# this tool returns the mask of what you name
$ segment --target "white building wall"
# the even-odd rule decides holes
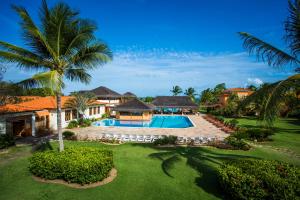
[[[57,114],[56,110],[52,110],[51,112],[50,110],[50,128],[54,130],[57,130]],[[101,118],[104,113],[105,115],[105,107],[104,105],[100,105],[100,112],[99,114],[93,115],[89,115],[89,107],[85,112],[84,117],[87,118],[91,119],[92,118]],[[65,110],[67,110],[69,109],[63,109],[61,113],[62,127],[62,128],[66,128],[68,126],[69,122],[73,120],[71,115],[71,120],[67,121],[65,121]],[[95,106],[91,106],[91,107],[95,107],[99,106],[99,105]]]

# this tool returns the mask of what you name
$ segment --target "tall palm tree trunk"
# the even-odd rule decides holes
[[[56,95],[57,99],[56,97],[57,105],[57,129],[59,140],[59,148],[60,152],[64,151],[64,146],[62,134],[62,128],[61,111],[61,93],[59,92],[58,91]]]

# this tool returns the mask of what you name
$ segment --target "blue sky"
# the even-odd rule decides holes
[[[242,47],[242,43],[237,34],[238,30],[251,33],[279,47],[284,49],[283,37],[283,23],[287,15],[287,0],[205,0],[94,0],[90,1],[74,0],[65,0],[70,6],[80,11],[82,17],[93,19],[98,25],[99,29],[96,34],[98,38],[106,42],[114,52],[114,61],[91,72],[93,77],[92,82],[88,85],[67,82],[65,93],[80,89],[91,89],[101,85],[109,87],[121,93],[131,91],[141,96],[150,95],[168,95],[172,85],[179,85],[183,88],[195,87],[198,93],[208,87],[212,87],[218,83],[225,82],[228,87],[238,87],[253,83],[270,82],[285,78],[292,73],[288,71],[280,71],[269,68],[266,64],[256,62],[255,58],[249,56]],[[37,23],[38,21],[38,9],[41,1],[31,0],[19,0],[12,1],[2,0],[0,6],[0,24],[3,28],[0,32],[0,39],[18,45],[23,45],[18,24],[19,19],[11,8],[11,4],[24,5]],[[21,71],[10,64],[4,78],[7,80],[18,81],[31,76],[33,72]],[[50,6],[55,4],[57,0],[48,0]]]

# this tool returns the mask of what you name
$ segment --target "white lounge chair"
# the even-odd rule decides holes
[[[131,135],[129,136],[130,140],[130,141],[135,142],[137,141],[137,136],[135,135]]]
[[[130,141],[129,135],[127,133],[126,135],[122,135],[122,140],[123,142],[127,142]]]
[[[149,143],[152,141],[151,136],[152,135],[147,135],[145,136],[144,137],[144,142]]]
[[[142,135],[138,135],[137,137],[137,141],[140,142],[144,142],[144,136]]]

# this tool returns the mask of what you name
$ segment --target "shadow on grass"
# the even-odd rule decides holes
[[[172,169],[181,158],[186,158],[187,162],[186,164],[194,169],[199,173],[199,177],[195,178],[195,184],[200,187],[205,191],[217,197],[222,198],[221,189],[218,183],[217,167],[225,161],[252,158],[256,158],[251,156],[238,155],[234,154],[225,154],[216,152],[204,147],[167,147],[163,148],[159,147],[156,147],[152,144],[140,144],[136,143],[132,146],[138,146],[146,148],[152,148],[158,151],[158,152],[150,154],[149,157],[161,160],[161,166],[162,170],[165,174],[171,178],[176,178],[170,173],[170,169]]]

